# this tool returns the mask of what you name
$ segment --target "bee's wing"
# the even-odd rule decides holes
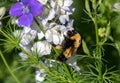
[[[76,60],[77,62],[78,56],[79,55],[75,54],[71,56],[66,62],[67,63],[74,63]]]

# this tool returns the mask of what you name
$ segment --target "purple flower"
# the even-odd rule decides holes
[[[18,25],[20,26],[24,26],[28,27],[31,26],[32,22],[33,22],[34,16],[37,16],[41,14],[43,10],[43,7],[41,3],[36,0],[21,0],[21,2],[18,2],[16,3],[11,7],[9,12],[10,16],[14,16],[19,17],[18,20]]]

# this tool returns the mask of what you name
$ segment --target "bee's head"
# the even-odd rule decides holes
[[[67,33],[68,36],[70,37],[76,34],[77,32],[74,30],[69,30]]]

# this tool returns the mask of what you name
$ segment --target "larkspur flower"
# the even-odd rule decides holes
[[[0,7],[0,21],[3,16],[4,16],[6,9],[5,7]]]
[[[46,4],[48,0],[37,0],[40,2],[45,5]]]
[[[21,0],[21,2],[18,2],[16,3],[11,7],[9,12],[10,16],[18,17],[18,25],[21,26],[31,26],[35,15],[36,16],[37,16],[41,14],[43,10],[43,7],[41,3],[36,0]]]
[[[44,40],[45,41],[39,41],[35,43],[31,49],[33,53],[34,52],[36,53],[41,57],[44,55],[49,55],[51,53],[52,45],[48,42]]]
[[[37,35],[37,31],[33,30],[31,30],[27,33],[24,33],[21,39],[20,43],[23,45],[27,45],[35,39]]]
[[[21,59],[21,61],[24,61],[28,59],[27,55],[22,52],[21,52],[18,54]]]
[[[58,0],[54,1],[56,0],[51,0],[51,5],[54,11],[56,11],[55,15],[54,14],[53,12],[50,12],[50,15],[56,16],[58,16],[59,20],[62,24],[64,24],[69,21],[69,15],[73,13],[74,9],[74,8],[71,7],[71,6],[73,2],[73,0]],[[52,14],[51,15],[51,13],[52,13]]]
[[[30,54],[31,52],[31,46],[32,48],[31,44],[27,45],[22,45],[20,42],[19,46],[20,44],[21,48],[25,49],[23,50],[27,52],[26,53]]]
[[[19,38],[20,40],[23,34],[22,30],[16,30],[11,34],[15,37],[14,38],[18,39]]]
[[[35,39],[37,35],[37,31],[35,30],[30,29],[32,28],[26,27],[22,30],[16,30],[13,32],[13,36],[16,38],[19,38],[20,40],[20,44],[24,46],[30,44],[30,42],[31,42]]]
[[[6,8],[4,7],[0,7],[0,20],[1,20],[4,15],[6,11]],[[2,22],[0,21],[0,29],[2,26]]]
[[[70,25],[73,24],[73,21],[72,20],[68,21],[71,23],[72,24],[69,24],[69,23],[65,25],[67,26],[56,24],[57,23],[52,23],[46,24],[49,26],[45,26],[47,29],[45,35],[46,40],[49,42],[51,42],[56,45],[61,45],[64,39],[64,35],[67,35],[67,31],[69,30],[73,30],[73,29],[72,25]]]
[[[31,37],[27,38],[27,35],[26,38],[27,40],[26,41],[24,36],[24,41],[23,41],[23,38],[22,37],[25,35],[25,32],[27,33],[28,31],[24,31],[24,30],[15,30],[12,34],[14,38],[16,38],[16,39],[21,39],[19,40],[20,41],[19,44],[27,53],[32,53],[30,52],[31,45],[28,43],[32,41],[28,41],[28,40],[31,40],[29,39]],[[24,42],[26,42],[24,43]],[[21,41],[22,40],[22,41]],[[28,42],[27,41],[28,41]],[[26,43],[26,44],[25,44]]]
[[[51,22],[51,23],[55,20],[57,20],[57,23],[59,20],[60,23],[64,25],[64,24],[68,23],[70,19],[69,16],[70,15],[74,12],[75,8],[71,7],[71,6],[73,2],[73,0],[50,0],[48,4],[46,3],[45,5],[47,6],[44,6],[44,9],[41,15],[40,17],[39,15],[40,24],[41,22],[42,26],[45,26],[46,24]]]
[[[44,81],[46,76],[46,74],[44,70],[42,69],[40,69],[36,71],[36,73],[35,77],[36,83],[40,83]]]
[[[46,59],[44,62],[45,66],[49,68],[49,67],[53,67],[53,63],[60,63],[60,62],[53,59]]]
[[[40,40],[44,37],[44,33],[42,31],[37,34],[39,40]]]
[[[72,63],[67,63],[67,64],[77,71],[80,71],[80,67],[78,66],[76,61]]]
[[[113,10],[116,11],[120,11],[120,3],[118,2],[119,3],[115,3],[112,7]]]
[[[52,42],[56,45],[61,44],[64,39],[63,33],[65,32],[61,30],[64,28],[65,30],[65,27],[61,25],[57,25],[56,23],[51,23],[48,28],[48,29],[45,34],[45,37],[48,42]]]

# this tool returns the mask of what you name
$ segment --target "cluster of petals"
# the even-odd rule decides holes
[[[42,24],[44,25],[50,20],[55,20],[53,19],[58,20],[59,20],[60,23],[63,24],[67,23],[70,19],[69,16],[70,15],[74,12],[75,8],[72,8],[71,6],[73,2],[73,0],[51,0],[49,1],[50,5],[49,3],[48,5],[46,0],[39,0],[40,2],[45,1],[46,1],[46,4],[43,4],[47,6],[44,7],[44,9],[40,17]]]
[[[27,26],[27,27],[31,26],[34,20],[34,16],[37,16],[41,14],[43,10],[43,7],[41,3],[36,0],[21,0],[21,2],[18,2],[16,3],[11,7],[9,12],[10,16],[17,17],[18,17],[18,25],[20,26],[24,26],[22,27]]]

